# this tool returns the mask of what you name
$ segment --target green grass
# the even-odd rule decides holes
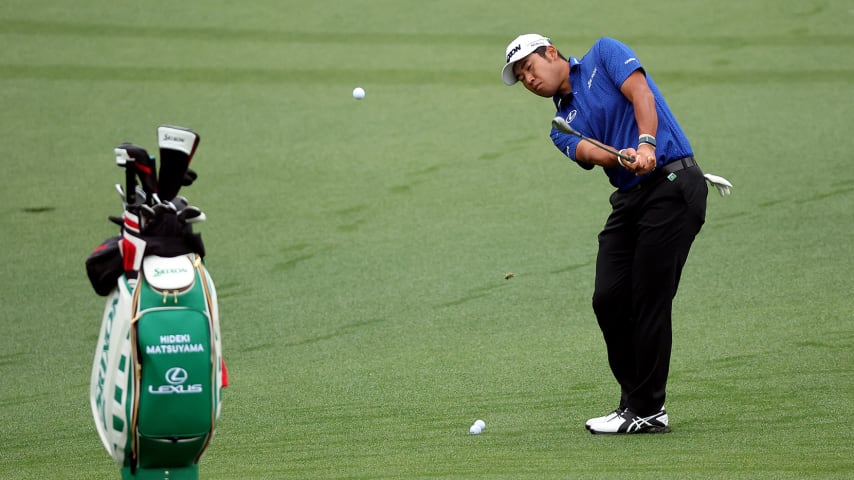
[[[854,9],[842,0],[715,2],[660,0],[643,4],[610,0],[585,4],[549,1],[528,7],[505,1],[136,2],[59,2],[8,0],[0,8],[0,169],[4,181],[0,194],[0,479],[118,479],[118,470],[100,446],[88,407],[88,381],[103,304],[87,284],[83,262],[91,248],[116,231],[104,218],[120,209],[112,185],[122,179],[110,149],[125,139],[155,149],[155,128],[161,122],[192,127],[203,137],[196,161],[200,181],[184,192],[210,219],[200,227],[220,297],[225,352],[232,378],[217,435],[201,462],[203,479],[507,478],[633,478],[760,479],[850,478],[854,467],[854,381],[851,271],[854,266],[854,177],[849,130],[854,94]],[[630,44],[653,75],[690,137],[703,170],[726,176],[736,185],[732,198],[710,195],[707,223],[694,246],[675,305],[673,362],[668,402],[674,433],[659,436],[603,438],[588,435],[581,423],[612,408],[617,395],[590,305],[596,236],[608,212],[609,188],[602,172],[585,173],[560,156],[547,139],[552,104],[499,82],[505,42],[531,30],[548,35],[569,55],[581,55],[599,35],[615,36]],[[466,428],[478,417],[488,422],[484,435],[469,436]],[[357,84],[368,92],[360,103],[349,96]]]

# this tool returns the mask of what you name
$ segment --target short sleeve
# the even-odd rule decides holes
[[[598,51],[599,56],[601,63],[605,69],[607,74],[618,88],[622,86],[623,82],[635,71],[644,68],[631,48],[615,39],[605,37],[598,40],[595,47]]]
[[[550,135],[554,144],[562,153],[586,170],[593,169],[594,165],[583,162],[578,162],[575,157],[575,153],[580,140],[579,138],[562,132],[553,127],[551,131]]]

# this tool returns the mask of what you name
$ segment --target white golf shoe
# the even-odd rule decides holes
[[[645,417],[638,416],[629,410],[625,409],[616,415],[606,417],[608,420],[592,423],[587,429],[594,434],[628,434],[651,433],[665,433],[670,432],[668,415],[664,409],[652,415]]]
[[[586,421],[585,426],[586,429],[590,430],[591,426],[594,424],[606,422],[620,415],[623,411],[623,407],[619,407],[608,414],[604,416],[592,418]]]

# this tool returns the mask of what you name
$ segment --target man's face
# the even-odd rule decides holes
[[[526,57],[514,64],[513,71],[517,78],[528,90],[537,95],[543,97],[553,97],[557,92],[563,80],[561,72],[559,59],[553,47],[548,47],[545,53],[545,57],[535,53],[530,54]]]

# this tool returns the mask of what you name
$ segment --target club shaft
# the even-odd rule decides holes
[[[585,136],[579,132],[571,128],[563,118],[559,117],[555,117],[552,123],[554,127],[563,132],[577,137],[584,141],[586,141],[603,150],[629,163],[634,163],[635,159],[621,153],[615,149],[605,145],[598,141]]]
[[[126,202],[128,205],[132,205],[136,203],[136,180],[135,175],[134,166],[132,162],[127,162],[125,167],[126,183],[125,194],[126,198]]]

